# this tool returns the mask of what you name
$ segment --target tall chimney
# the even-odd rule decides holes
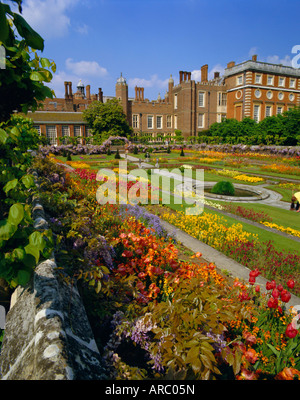
[[[208,65],[206,64],[202,66],[201,69],[201,82],[207,82],[208,80]]]
[[[69,97],[72,98],[73,97],[72,88],[72,82],[68,82],[69,90]]]
[[[68,87],[68,82],[65,81],[64,83],[65,87],[65,99],[69,98]]]
[[[101,88],[99,88],[98,91],[98,101],[102,103],[103,103],[103,93]]]
[[[90,90],[90,85],[87,85],[86,88],[86,96],[87,100],[90,100],[91,99]]]
[[[214,79],[215,79],[219,78],[220,74],[220,72],[216,72],[218,71],[214,72]]]
[[[179,78],[179,83],[182,83],[183,77],[183,71],[179,71],[180,79]]]
[[[253,55],[252,57],[252,61],[256,62],[257,60],[257,55]]]

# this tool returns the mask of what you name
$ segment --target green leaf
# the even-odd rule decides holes
[[[29,244],[24,248],[26,253],[31,255],[35,258],[35,262],[38,263],[40,254],[39,250],[33,245],[31,244]]]
[[[39,72],[35,71],[33,71],[32,73],[31,71],[30,78],[33,81],[37,81],[42,82],[44,79],[45,78],[44,75]]]
[[[5,130],[4,130],[0,128],[0,143],[5,144],[6,141],[8,137],[8,135]]]
[[[2,43],[6,43],[7,38],[8,40],[9,32],[9,25],[6,16],[4,4],[0,3],[0,27],[1,25],[0,34],[0,40]]]
[[[14,224],[9,223],[7,220],[4,220],[0,221],[0,241],[3,240],[9,240],[14,234],[17,230],[18,229],[16,225]]]
[[[29,174],[25,175],[21,178],[21,180],[22,182],[27,189],[28,189],[34,186],[34,177],[31,175],[27,175]]]
[[[34,49],[43,51],[44,49],[44,41],[42,37],[35,31],[34,31],[22,16],[18,14],[15,13],[13,14],[14,18],[14,24],[16,27],[19,33],[26,41],[27,45],[33,48]]]
[[[18,273],[17,278],[18,282],[21,286],[25,286],[28,282],[29,281],[31,276],[30,272],[29,272],[25,270],[19,270]]]
[[[268,343],[266,343],[267,345],[277,357],[280,355],[280,351],[276,350],[275,347]]]
[[[41,59],[40,61],[43,68],[50,68],[51,66],[51,62],[46,58],[41,58]]]
[[[18,179],[14,179],[10,181],[9,181],[4,187],[3,189],[6,194],[11,190],[15,188],[16,187],[18,183]]]
[[[17,127],[13,127],[10,132],[14,139],[18,139],[20,136],[20,132],[18,128]]]
[[[26,255],[25,250],[21,248],[17,248],[13,250],[12,254],[13,258],[19,261],[23,261]]]
[[[24,216],[24,210],[23,205],[19,203],[15,203],[15,204],[11,206],[9,211],[8,222],[12,224],[17,225],[23,220]]]
[[[46,243],[41,233],[42,232],[34,231],[29,237],[29,243],[39,250],[39,251],[43,251],[43,250],[45,247]]]
[[[25,254],[25,256],[23,260],[22,261],[25,266],[29,268],[34,268],[36,265],[36,258],[31,254]]]

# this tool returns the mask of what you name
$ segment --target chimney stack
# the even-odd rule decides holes
[[[201,69],[201,82],[207,82],[208,80],[208,65],[206,64],[202,66]]]
[[[220,75],[220,72],[214,72],[214,79],[218,79]]]
[[[256,62],[257,60],[257,55],[253,55],[252,57],[252,61]]]
[[[228,63],[227,66],[228,69],[234,67],[235,66],[235,62],[233,61],[232,61]]]
[[[91,100],[90,87],[90,85],[87,85],[86,88],[86,96],[87,100]]]

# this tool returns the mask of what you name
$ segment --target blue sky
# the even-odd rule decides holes
[[[23,16],[42,36],[45,40],[44,56],[54,60],[58,67],[51,86],[59,97],[64,96],[64,80],[73,81],[73,92],[80,78],[84,84],[91,84],[91,93],[97,93],[100,86],[105,95],[115,96],[115,82],[122,72],[129,86],[129,96],[133,98],[135,85],[145,87],[145,98],[156,99],[159,92],[164,98],[170,73],[177,84],[180,70],[192,72],[192,79],[200,80],[200,67],[208,63],[210,76],[216,71],[223,72],[229,61],[242,62],[251,58],[252,54],[257,54],[260,61],[279,63],[290,65],[293,57],[291,50],[294,45],[300,44],[299,18],[300,4],[299,0],[252,0],[248,2],[244,0],[23,0]]]

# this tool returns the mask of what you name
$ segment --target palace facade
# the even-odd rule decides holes
[[[292,67],[256,61],[258,57],[253,55],[252,59],[239,64],[229,62],[222,77],[219,72],[215,72],[213,79],[208,79],[208,65],[202,65],[201,70],[201,80],[197,82],[191,79],[191,72],[185,71],[179,71],[179,84],[175,86],[172,75],[169,80],[167,91],[163,99],[160,94],[156,100],[148,100],[145,96],[144,87],[135,87],[135,98],[128,98],[128,86],[125,78],[121,75],[116,83],[115,96],[120,101],[129,123],[137,136],[142,133],[155,140],[162,140],[165,135],[174,134],[175,130],[180,130],[185,138],[198,135],[200,131],[207,130],[214,122],[220,122],[225,118],[234,118],[240,121],[246,117],[252,118],[257,122],[269,116],[275,115],[300,106],[300,70]],[[37,130],[48,137],[52,144],[59,144],[59,137],[89,137],[89,128],[82,117],[82,113],[93,100],[104,102],[113,96],[104,96],[101,87],[96,94],[91,94],[90,84],[85,87],[81,81],[77,84],[77,91],[73,94],[71,82],[65,82],[65,98],[46,99],[41,110],[27,115],[32,119]]]

